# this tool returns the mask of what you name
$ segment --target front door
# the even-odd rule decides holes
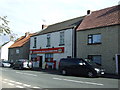
[[[116,74],[117,72],[120,77],[120,54],[116,54]]]
[[[39,63],[39,67],[42,68],[42,56],[38,57],[40,58]]]
[[[120,55],[116,56],[118,57],[118,73],[120,77]]]

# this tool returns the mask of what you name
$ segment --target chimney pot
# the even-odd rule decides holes
[[[47,25],[44,25],[43,23],[42,28],[43,29],[47,28]]]
[[[25,34],[26,38],[30,33],[28,32],[26,32]]]
[[[87,10],[87,15],[88,15],[92,12],[90,10]]]

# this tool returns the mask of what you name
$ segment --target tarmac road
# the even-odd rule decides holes
[[[74,76],[65,76],[61,75],[58,73],[52,72],[40,71],[24,70],[14,70],[11,68],[0,68],[0,80],[1,78],[0,82],[0,84],[1,82],[0,87],[5,88],[33,88],[37,89],[37,88],[41,89],[46,88],[118,88],[118,79],[108,78],[101,78],[103,77],[95,78],[78,77]]]

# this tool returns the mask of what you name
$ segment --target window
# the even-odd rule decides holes
[[[53,58],[53,54],[45,54],[45,58]]]
[[[60,32],[60,45],[59,43],[60,46],[64,45],[64,32]]]
[[[90,59],[94,62],[99,65],[101,65],[101,55],[88,55],[88,59]]]
[[[36,44],[37,38],[35,36],[34,40],[34,44],[33,48],[36,48]]]
[[[47,53],[49,54],[45,54],[45,61],[48,62],[53,61],[53,54],[51,53]]]
[[[50,34],[48,34],[47,37],[47,46],[45,47],[50,47]]]
[[[97,34],[95,35],[88,35],[88,44],[101,44],[101,34]]]
[[[16,49],[16,54],[19,54],[19,49]]]

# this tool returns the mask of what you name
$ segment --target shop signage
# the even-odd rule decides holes
[[[51,53],[64,53],[64,47],[60,47],[56,48],[52,48],[42,49],[34,49],[30,50],[31,54],[38,54]]]

